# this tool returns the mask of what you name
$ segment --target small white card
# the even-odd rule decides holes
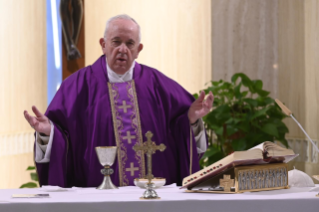
[[[49,194],[14,194],[13,193],[12,198],[48,198],[50,197]]]

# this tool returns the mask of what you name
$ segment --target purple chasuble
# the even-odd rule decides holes
[[[103,176],[100,172],[102,168],[95,153],[95,146],[118,146],[118,153],[117,158],[112,167],[115,171],[111,176],[113,183],[118,186],[133,185],[133,179],[145,175],[145,156],[132,150],[134,144],[146,141],[145,133],[150,130],[154,135],[151,139],[158,145],[162,143],[168,148],[163,152],[157,152],[152,155],[153,176],[166,178],[167,184],[176,183],[181,186],[182,179],[191,173],[199,170],[199,158],[194,137],[191,131],[187,114],[189,107],[195,98],[177,83],[155,69],[136,63],[132,81],[123,83],[108,83],[105,56],[101,56],[92,66],[85,67],[73,74],[64,81],[49,106],[45,114],[54,124],[54,135],[51,150],[50,163],[36,163],[40,185],[55,185],[63,187],[96,187],[102,182]]]

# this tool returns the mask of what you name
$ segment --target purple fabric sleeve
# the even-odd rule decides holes
[[[36,163],[39,180],[40,185],[56,185],[64,187],[68,187],[67,173],[68,167],[68,159],[67,161],[68,155],[68,139],[59,127],[54,123],[54,136],[52,144],[50,162],[48,163]]]

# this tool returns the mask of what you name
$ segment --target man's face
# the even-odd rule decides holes
[[[139,43],[138,36],[139,35],[138,31],[138,27],[133,21],[124,19],[118,19],[111,22],[106,35],[106,40],[103,38],[100,39],[100,44],[102,48],[103,52],[106,56],[109,67],[115,72],[119,74],[123,74],[128,71],[131,66],[133,61],[137,58],[139,53],[142,49],[143,45]]]

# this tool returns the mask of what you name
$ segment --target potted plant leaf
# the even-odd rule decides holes
[[[38,187],[38,182],[39,182],[37,173],[35,172],[30,172],[30,176],[32,181],[30,182],[28,182],[20,186],[20,188],[34,188]],[[25,170],[30,171],[37,169],[34,167],[36,166],[30,166]]]
[[[209,165],[236,151],[246,150],[255,146],[265,141],[280,141],[284,146],[289,147],[285,135],[288,131],[287,127],[282,121],[286,116],[276,104],[274,100],[269,95],[270,92],[263,90],[263,82],[260,80],[252,80],[243,73],[236,73],[231,77],[231,82],[227,82],[222,80],[211,82],[211,86],[204,90],[206,94],[211,90],[215,97],[212,111],[203,118],[208,138],[208,148],[200,162],[202,167]],[[195,98],[198,98],[198,94],[194,94]]]

